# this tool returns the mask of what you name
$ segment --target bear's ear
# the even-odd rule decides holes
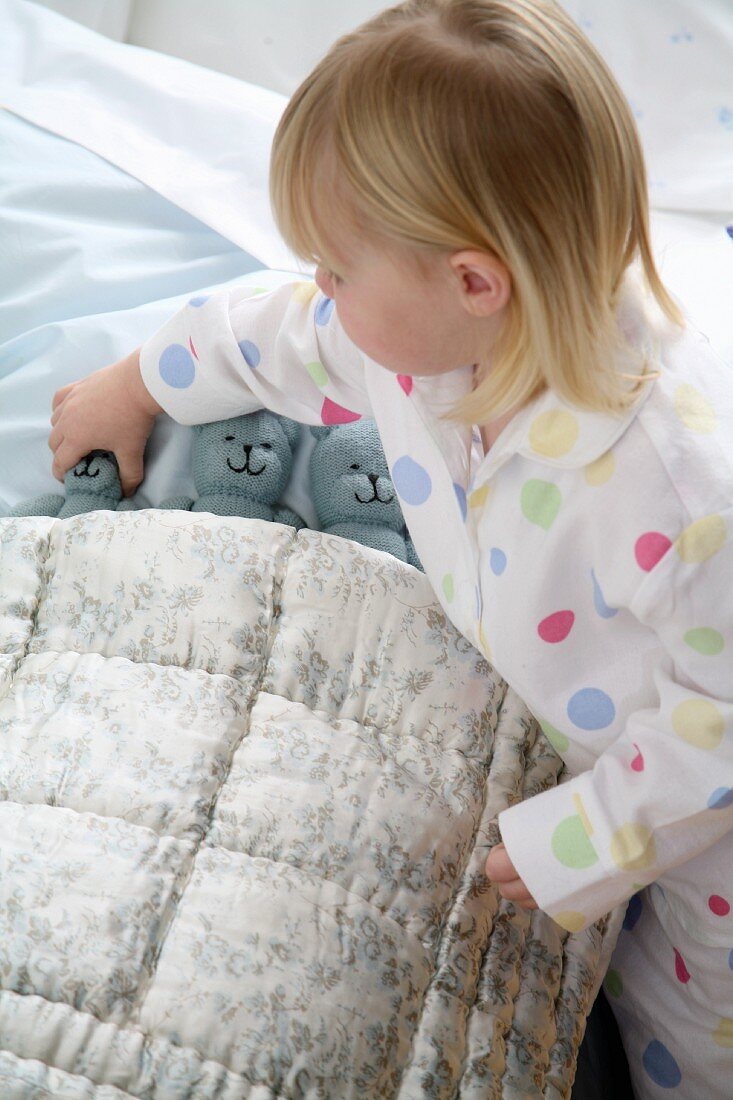
[[[296,445],[299,439],[302,425],[299,423],[285,416],[278,416],[279,421],[288,441],[291,450],[295,450]]]
[[[310,426],[310,432],[315,438],[319,440],[326,438],[331,432],[331,428],[327,426]]]

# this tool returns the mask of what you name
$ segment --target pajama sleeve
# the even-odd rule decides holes
[[[194,297],[140,348],[140,367],[143,383],[164,411],[179,423],[190,425],[230,418],[264,408],[312,425],[346,423],[372,414],[363,382],[363,356],[341,328],[332,299],[326,298],[313,282],[299,281],[262,293],[250,287],[225,288],[206,296]]]
[[[593,769],[500,813],[499,828],[509,856],[539,906],[570,932],[581,930],[646,885],[709,848],[733,828],[733,602],[733,512],[728,510],[699,518],[687,526],[635,592],[629,610],[655,633],[660,643],[654,675],[657,705],[632,713],[618,739],[600,755]],[[719,914],[728,912],[733,898],[719,897],[713,872],[707,893],[686,886],[685,874],[670,875],[689,896],[699,927],[710,943],[727,942],[731,930],[722,927]]]

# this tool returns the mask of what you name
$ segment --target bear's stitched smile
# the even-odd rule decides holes
[[[376,500],[381,503],[391,503],[394,499],[394,494],[385,500],[379,496],[377,485],[377,475],[367,475],[367,476],[372,485],[374,495],[366,501],[360,498],[357,491],[354,494],[356,500],[361,503],[370,503]]]
[[[227,460],[227,464],[232,471],[238,473],[246,471],[253,476],[259,476],[267,467],[266,462],[259,471],[255,471],[249,468],[249,457],[248,455],[244,466],[240,468],[233,467],[228,457]]]
[[[76,469],[74,471],[74,477],[87,477],[94,478],[98,476],[100,471],[98,466],[94,473],[89,473],[90,466],[93,459],[87,460],[87,462],[84,470],[80,471]]]

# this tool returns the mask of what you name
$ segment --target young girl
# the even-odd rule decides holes
[[[408,0],[340,39],[292,97],[274,137],[270,195],[279,227],[290,248],[319,267],[315,278],[257,294],[247,287],[195,297],[138,351],[55,394],[50,441],[57,478],[94,447],[115,451],[127,493],[141,481],[144,444],[161,410],[185,425],[225,419],[265,406],[303,422],[333,424],[374,416],[415,547],[447,615],[523,697],[574,776],[571,780],[500,814],[502,842],[488,857],[486,870],[507,899],[544,910],[565,929],[577,931],[631,898],[606,986],[622,1032],[638,1097],[730,1098],[733,1094],[733,594],[733,377],[663,288],[650,251],[645,165],[630,109],[603,60],[554,0]]]

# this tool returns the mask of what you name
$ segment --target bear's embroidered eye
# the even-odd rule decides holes
[[[270,443],[266,442],[261,444],[261,446],[265,449],[272,449],[272,445]]]
[[[360,469],[360,464],[356,463],[353,463],[350,468],[356,470]]]
[[[229,436],[225,437],[225,441],[230,441],[234,440],[235,437],[232,435],[227,435]]]

